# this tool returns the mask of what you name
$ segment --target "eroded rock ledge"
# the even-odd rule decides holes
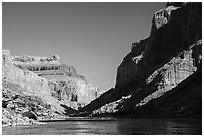
[[[100,90],[96,87],[87,81],[84,76],[78,74],[73,66],[69,66],[65,64],[61,64],[57,55],[50,57],[36,57],[25,55],[27,56],[17,56],[13,57],[8,50],[2,50],[2,74],[3,88],[3,107],[4,105],[3,111],[5,115],[3,115],[3,121],[5,125],[14,125],[34,123],[33,121],[27,120],[22,116],[26,111],[31,114],[32,113],[38,117],[38,119],[42,119],[59,118],[64,117],[72,113],[77,112],[78,109],[86,105],[91,101],[97,98],[100,94]],[[16,98],[11,97],[16,95]]]

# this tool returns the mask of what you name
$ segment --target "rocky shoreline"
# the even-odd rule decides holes
[[[42,119],[51,119],[64,118],[64,115],[59,113],[53,109],[51,105],[48,104],[40,98],[36,96],[32,95],[28,95],[26,94],[24,89],[17,85],[5,80],[3,80],[2,85],[3,88],[2,93],[3,98],[2,107],[2,125],[5,126],[12,126],[23,125],[42,124],[37,120]]]

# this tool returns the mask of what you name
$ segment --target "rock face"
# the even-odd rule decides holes
[[[89,103],[94,99],[96,99],[100,93],[98,88],[87,82],[87,81],[84,76],[80,75],[78,75],[74,67],[59,63],[59,58],[56,54],[51,57],[36,57],[25,55],[21,56],[18,56],[10,57],[11,62],[16,66],[12,68],[11,70],[15,70],[13,68],[18,69],[17,72],[19,68],[25,72],[29,73],[29,75],[23,74],[27,76],[33,75],[30,77],[35,77],[36,81],[31,80],[33,81],[32,85],[34,85],[39,89],[35,89],[34,94],[35,92],[36,91],[40,91],[40,89],[46,93],[53,96],[54,97],[63,104],[64,104],[74,109],[77,109]],[[33,84],[37,81],[43,82],[39,85]],[[13,78],[17,78],[17,76],[13,76]],[[27,82],[30,80],[25,80],[23,81]],[[22,85],[26,85],[25,83],[20,84]],[[15,74],[20,75],[14,72],[13,74]],[[7,71],[6,74],[10,74]],[[30,89],[30,85],[27,85],[29,87]]]
[[[134,42],[133,46],[132,51],[126,56],[121,64],[118,68],[116,83],[116,87],[119,86],[123,86],[123,82],[120,81],[125,81],[124,85],[129,82],[126,81],[133,79],[135,77],[139,78],[144,76],[143,72],[147,73],[147,71],[155,66],[160,64],[164,61],[170,59],[177,54],[183,50],[189,49],[189,46],[193,45],[198,40],[202,39],[202,31],[201,33],[202,27],[202,18],[200,14],[202,9],[201,3],[189,3],[184,6],[179,8],[172,6],[160,10],[154,14],[152,22],[152,27],[150,37],[144,40],[142,40],[136,44]],[[143,74],[140,76],[141,72]]]
[[[6,80],[2,80],[2,91],[3,105],[2,118],[2,122],[3,126],[6,125],[12,126],[15,125],[21,125],[36,124],[40,123],[32,119],[39,119],[37,120],[46,119],[56,119],[63,118],[64,114],[54,108],[57,106],[52,103],[48,102],[42,98],[31,94],[27,94],[27,89],[22,88],[20,85],[12,83],[12,82]],[[34,114],[36,118],[32,118],[31,115],[25,115],[25,112],[30,112]]]
[[[2,50],[2,83],[6,86],[2,88],[3,90],[3,100],[2,105],[6,114],[12,112],[12,117],[8,116],[4,116],[7,121],[3,124],[11,125],[15,125],[20,123],[18,122],[15,124],[11,124],[14,119],[12,118],[16,118],[18,113],[20,115],[25,114],[26,111],[31,112],[31,109],[37,117],[42,119],[51,118],[57,118],[57,116],[63,116],[63,115],[75,112],[80,108],[87,104],[92,100],[96,99],[100,94],[99,89],[91,84],[86,80],[84,76],[78,75],[74,67],[63,64],[58,62],[59,58],[56,54],[51,57],[43,57],[21,56],[17,56],[13,57],[8,50]],[[21,115],[20,119],[26,123],[29,121],[22,120]],[[29,105],[25,102],[29,102],[34,105]],[[12,95],[16,95],[16,98],[13,98]],[[31,100],[26,100],[26,98],[31,98]],[[37,107],[41,105],[41,108]],[[13,89],[15,86],[15,90]]]
[[[17,67],[13,64],[12,57],[10,54],[11,53],[7,50],[3,50],[2,57],[3,55],[2,66],[2,76],[4,80],[12,81],[13,83],[18,84],[22,87],[26,89],[28,93],[42,95],[49,95],[50,93],[50,91],[48,87],[48,81],[45,79],[41,77],[38,77],[38,75],[29,71],[21,69]],[[36,91],[42,91],[38,93]]]
[[[202,53],[202,16],[201,18],[202,7],[202,3],[168,3],[166,8],[160,10],[155,13],[152,20],[152,27],[149,38],[133,43],[131,48],[131,52],[126,56],[118,67],[115,88],[110,90],[103,94],[97,99],[93,101],[88,105],[82,108],[82,112],[91,112],[98,109],[98,113],[102,113],[101,108],[108,111],[103,111],[103,113],[126,114],[139,112],[138,108],[142,108],[148,105],[151,100],[158,100],[172,90],[172,93],[181,83],[185,83],[186,79],[198,72],[197,68],[201,63]],[[201,97],[199,98],[188,98],[191,103],[195,99],[196,99],[201,101]],[[106,108],[109,106],[113,106],[111,110]],[[177,111],[166,111],[170,113],[173,112],[177,113]],[[200,92],[201,93],[200,87],[196,94]],[[181,102],[184,101],[181,95]],[[184,86],[182,90],[184,91],[186,86]],[[193,115],[195,111],[190,112]],[[145,115],[149,115],[147,111]],[[167,115],[170,117],[173,115]]]
[[[141,106],[136,108],[132,113],[135,117],[152,117],[163,118],[168,117],[175,118],[179,117],[194,118],[202,118],[202,98],[201,100],[202,92],[202,70],[201,65],[200,65],[197,71],[179,84],[179,85],[162,96],[160,98],[151,100],[147,105]]]
[[[54,77],[49,79],[49,86],[52,91],[51,95],[56,98],[61,102],[72,108],[77,110],[82,107],[86,105],[91,101],[99,97],[100,93],[99,89],[86,81],[85,80],[74,77]]]

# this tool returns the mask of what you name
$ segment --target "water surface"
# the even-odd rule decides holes
[[[40,125],[23,126],[13,127],[3,127],[2,131],[3,135],[10,134],[8,135],[19,134],[23,134],[30,135],[28,134],[37,135],[43,134],[45,135],[58,134],[56,135],[63,134],[73,134],[71,135],[80,134],[78,135],[85,134],[89,134],[87,135],[96,134],[101,134],[106,135],[110,134],[114,135],[119,134],[123,135],[132,134],[144,134],[142,135],[149,134],[183,134],[202,134],[202,121],[200,120],[170,120],[153,119],[117,119],[119,120],[111,121],[103,121],[98,120],[96,121],[92,120],[88,121],[89,120],[83,121],[84,120],[78,121],[66,121],[50,122],[46,122],[46,124]]]

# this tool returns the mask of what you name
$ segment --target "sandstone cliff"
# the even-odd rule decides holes
[[[33,121],[30,121],[22,117],[22,114],[27,113],[35,115],[39,119],[54,118],[58,118],[69,114],[77,111],[81,107],[89,103],[100,95],[99,89],[91,84],[86,80],[84,76],[78,75],[74,67],[65,65],[58,62],[59,58],[57,55],[50,57],[43,57],[21,56],[11,56],[9,50],[2,50],[2,77],[3,89],[2,87],[3,95],[3,113],[3,120],[4,124],[9,125],[29,124],[29,122],[33,123]]]
[[[92,102],[88,105],[81,109],[81,111],[90,114],[94,111],[94,114],[106,113],[123,114],[136,113],[138,109],[148,105],[151,100],[157,100],[166,94],[171,91],[175,91],[179,84],[185,82],[186,78],[190,77],[196,73],[197,73],[197,67],[201,64],[202,52],[201,54],[202,44],[202,3],[168,3],[166,8],[159,10],[153,15],[151,32],[149,37],[143,40],[133,43],[131,48],[131,52],[126,56],[118,67],[115,88],[111,89]],[[201,101],[201,97],[197,96],[199,98],[188,98],[190,103],[191,102],[196,99]],[[184,108],[184,101],[181,97],[181,101]],[[202,92],[200,88],[195,94]],[[185,91],[185,86],[181,89]],[[191,110],[191,114],[195,113]]]
[[[48,80],[44,78],[40,77],[36,74],[27,70],[24,70],[17,67],[13,64],[12,57],[10,54],[11,53],[7,50],[3,50],[2,57],[3,55],[2,64],[2,77],[3,81],[8,81],[14,84],[20,85],[21,88],[25,89],[24,93],[29,95],[33,95],[38,96],[42,98],[53,105],[59,112],[63,112],[64,110],[59,104],[57,100],[51,97],[50,92],[50,90],[48,86]]]
[[[9,56],[11,64],[13,64],[9,71],[15,71],[11,73],[6,71],[6,75],[13,74],[13,78],[17,79],[19,75],[19,77],[20,81],[18,79],[18,81],[21,85],[22,86],[26,86],[32,90],[34,94],[40,95],[43,92],[48,94],[55,98],[63,104],[67,106],[77,110],[78,108],[82,107],[87,104],[94,99],[95,99],[99,96],[100,92],[98,88],[94,86],[86,80],[84,76],[77,74],[76,70],[73,66],[69,66],[65,64],[63,64],[59,62],[59,58],[56,54],[51,57],[38,57],[32,56],[25,55],[21,56]],[[28,83],[33,82],[29,85],[22,82],[19,82],[22,80],[22,76],[20,72],[18,71],[23,71],[29,74],[25,74],[23,75],[27,77],[31,77],[35,78],[33,80],[29,79],[23,80],[23,81]],[[37,84],[33,84],[38,82],[41,82],[41,85]],[[35,89],[30,86],[34,86],[39,89]],[[35,91],[39,91],[42,90],[39,94]]]
[[[77,110],[82,107],[83,107],[98,97],[99,97],[100,93],[99,89],[86,81],[85,80],[74,77],[52,77],[54,78],[49,78],[49,82],[48,85],[51,90],[52,90],[51,95],[57,99],[62,103],[72,108]]]

